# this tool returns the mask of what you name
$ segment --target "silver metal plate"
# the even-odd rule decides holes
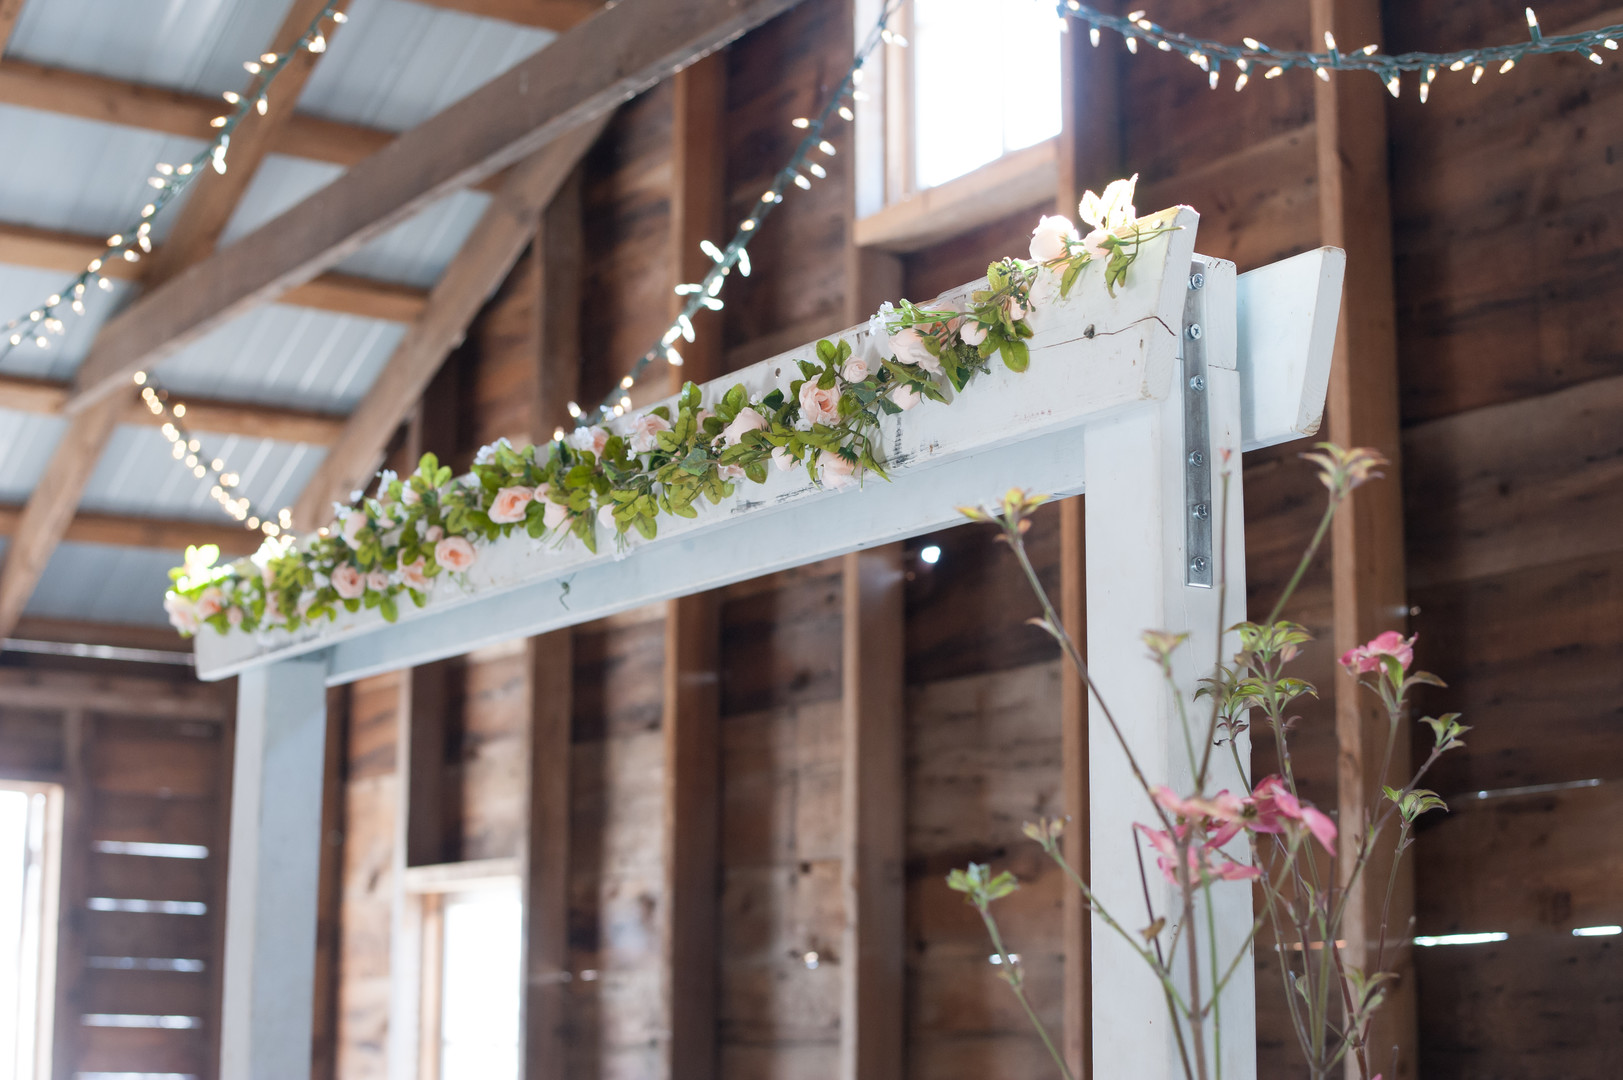
[[[1212,467],[1204,324],[1206,306],[1204,263],[1192,264],[1184,309],[1181,339],[1184,415],[1184,466],[1186,505],[1186,584],[1191,587],[1210,588],[1214,585],[1213,537],[1216,509],[1212,503]]]

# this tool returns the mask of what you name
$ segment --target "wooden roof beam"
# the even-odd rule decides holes
[[[259,229],[153,290],[110,321],[79,373],[79,396],[69,408],[84,409],[113,391],[138,370],[157,363],[220,324],[320,274],[358,248],[450,192],[481,181],[614,108],[619,103],[793,5],[796,0],[622,0],[616,6],[568,31],[560,40],[408,132]]]
[[[409,323],[420,317],[428,292],[420,288],[330,272],[293,288],[278,298],[278,303],[370,318]],[[0,223],[0,264],[27,266],[76,274],[105,251],[102,238],[40,229],[21,225]],[[103,276],[119,280],[141,280],[141,264],[112,259],[102,269]],[[160,246],[153,254],[161,257],[165,249]]]
[[[187,408],[185,421],[189,430],[325,447],[333,445],[345,425],[345,417],[334,414],[254,403],[182,396]],[[70,383],[0,375],[0,407],[19,412],[47,415],[61,415],[71,391]],[[137,426],[161,426],[168,418],[154,414],[132,393],[128,409],[117,422]]]
[[[264,539],[258,532],[227,524],[113,514],[81,513],[74,517],[63,537],[65,541],[125,547],[183,552],[188,545],[217,544],[223,556],[232,558],[253,554]],[[0,538],[15,535],[24,508],[14,505],[0,505]]]
[[[420,0],[429,6],[546,30],[564,31],[605,10],[604,0]]]

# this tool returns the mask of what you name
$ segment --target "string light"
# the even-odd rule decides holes
[[[695,341],[693,318],[700,310],[720,311],[724,305],[719,295],[734,267],[747,278],[752,270],[745,248],[773,208],[784,200],[784,189],[792,185],[804,190],[813,187],[810,177],[827,178],[826,168],[808,159],[814,151],[834,157],[838,150],[824,133],[833,117],[855,121],[854,101],[863,100],[859,89],[864,64],[880,43],[905,47],[906,39],[888,28],[902,0],[887,0],[873,30],[857,52],[846,73],[821,111],[814,117],[796,117],[790,126],[805,133],[788,161],[724,247],[707,239],[700,242],[700,249],[713,263],[699,282],[679,283],[673,291],[687,300],[657,343],[634,363],[629,373],[594,409],[586,410],[571,402],[569,411],[579,427],[594,424],[609,416],[620,416],[631,407],[631,399],[623,393],[640,377],[649,364],[662,359],[674,367],[682,366],[683,358],[674,347],[677,340]]]
[[[1219,86],[1221,66],[1226,63],[1236,66],[1235,90],[1243,90],[1250,81],[1253,65],[1267,65],[1263,78],[1274,79],[1293,68],[1311,69],[1319,79],[1329,82],[1331,71],[1364,71],[1374,73],[1394,96],[1400,96],[1404,72],[1420,72],[1419,95],[1423,103],[1428,100],[1438,70],[1460,72],[1471,66],[1473,85],[1479,83],[1489,66],[1496,65],[1501,75],[1510,72],[1525,56],[1578,53],[1598,64],[1606,63],[1598,49],[1617,50],[1617,39],[1623,36],[1623,24],[1558,36],[1545,35],[1531,6],[1524,11],[1529,34],[1527,41],[1450,53],[1411,52],[1393,55],[1381,53],[1377,44],[1349,53],[1341,52],[1332,33],[1324,33],[1326,52],[1275,50],[1255,38],[1245,37],[1239,46],[1169,30],[1148,19],[1146,11],[1134,11],[1123,17],[1102,11],[1075,0],[1064,0],[1056,6],[1060,16],[1088,23],[1090,40],[1096,48],[1101,42],[1101,30],[1107,29],[1122,35],[1128,52],[1137,54],[1141,39],[1162,51],[1179,53],[1209,73],[1211,87]]]
[[[117,257],[133,263],[152,250],[151,220],[185,190],[206,163],[220,173],[226,172],[226,157],[233,132],[250,112],[265,116],[268,110],[268,88],[300,51],[321,53],[328,47],[322,24],[330,18],[336,25],[348,21],[343,12],[335,10],[342,0],[330,0],[307,26],[303,35],[283,54],[265,53],[257,60],[245,61],[244,68],[254,79],[254,87],[245,92],[227,91],[221,95],[232,110],[209,121],[215,139],[189,161],[175,165],[160,161],[146,182],[157,194],[139,210],[139,223],[108,237],[104,251],[86,265],[63,292],[53,297],[40,311],[7,320],[0,331],[0,360],[30,336],[42,349],[50,344],[50,335],[62,336],[66,327],[57,312],[67,293],[72,299],[66,303],[74,316],[86,313],[82,298],[91,283],[105,291],[112,291],[111,281],[98,275],[107,260]],[[43,322],[46,334],[16,332],[28,322]]]

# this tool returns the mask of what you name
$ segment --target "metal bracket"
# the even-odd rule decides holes
[[[1191,587],[1212,588],[1214,579],[1213,542],[1215,509],[1212,504],[1212,461],[1204,323],[1206,310],[1204,264],[1196,261],[1192,266],[1185,300],[1181,341],[1184,414],[1184,465],[1186,516],[1186,584]]]

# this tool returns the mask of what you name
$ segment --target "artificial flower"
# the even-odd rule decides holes
[[[406,587],[419,591],[425,591],[431,587],[432,581],[426,575],[426,563],[424,558],[420,557],[412,562],[401,565],[400,570],[402,582]]]
[[[567,435],[565,440],[571,448],[581,452],[589,452],[600,457],[609,437],[607,430],[597,424],[587,427],[579,427]]]
[[[1030,256],[1034,262],[1045,263],[1064,258],[1069,252],[1068,243],[1078,240],[1078,233],[1072,222],[1064,216],[1050,216],[1044,215],[1033,232],[1030,247]]]
[[[763,430],[769,427],[769,423],[765,417],[751,406],[741,409],[733,421],[722,430],[721,439],[725,446],[734,446],[740,444],[744,435],[751,431]]]
[[[668,420],[654,413],[645,413],[638,416],[634,422],[629,442],[634,453],[648,453],[657,448],[657,434],[671,430],[672,426]]]
[[[973,347],[978,347],[987,340],[987,328],[980,323],[978,319],[971,318],[964,320],[959,329],[959,335],[964,344]]]
[[[476,559],[476,554],[471,544],[464,538],[457,536],[449,536],[436,542],[434,554],[435,560],[442,566],[453,571],[463,571],[472,566]]]
[[[1011,320],[1017,321],[1025,318],[1029,311],[1028,307],[1012,295],[1006,302],[1006,310]]]
[[[913,385],[905,383],[894,388],[889,395],[891,402],[903,411],[912,410],[922,399],[921,394]]]
[[[191,635],[196,633],[200,626],[195,604],[190,600],[172,590],[165,594],[164,608],[172,626],[183,635]]]
[[[847,360],[842,369],[841,375],[848,383],[859,383],[865,381],[869,376],[870,372],[869,365],[862,357],[854,355]]]
[[[1134,174],[1132,178],[1114,181],[1106,187],[1103,195],[1096,195],[1092,190],[1086,191],[1079,205],[1079,214],[1082,220],[1098,230],[1113,231],[1132,225],[1137,218],[1133,200],[1138,175]]]
[[[370,522],[363,510],[359,509],[351,509],[341,523],[341,535],[347,545],[352,548],[356,548],[360,546],[359,534],[369,526]]]
[[[778,470],[787,472],[795,468],[798,463],[792,454],[786,446],[779,446],[772,449],[771,458]]]
[[[821,451],[818,458],[818,465],[820,481],[825,488],[842,489],[856,483],[855,472],[856,466],[838,454],[827,451]]]
[[[424,540],[430,543],[437,543],[444,537],[444,529],[438,525],[430,525],[424,532]]]
[[[932,374],[940,374],[942,370],[940,359],[929,351],[925,337],[917,329],[909,328],[902,330],[891,336],[891,345],[895,358],[902,363],[917,365]]]
[[[223,595],[220,589],[216,587],[210,587],[203,592],[196,601],[195,609],[198,620],[206,620],[221,611],[223,607]]]
[[[331,577],[331,585],[342,599],[358,599],[364,594],[366,586],[360,571],[351,564],[346,563],[334,568]]]
[[[525,519],[528,505],[534,497],[534,491],[527,487],[515,486],[499,488],[488,512],[491,521],[498,524],[511,524],[521,522]]]
[[[803,419],[809,424],[837,425],[840,419],[839,412],[840,393],[837,387],[827,388],[820,387],[816,379],[807,379],[802,385],[798,395]]]
[[[386,591],[390,584],[390,576],[386,571],[376,569],[369,572],[366,577],[367,588],[373,591],[382,592]]]

